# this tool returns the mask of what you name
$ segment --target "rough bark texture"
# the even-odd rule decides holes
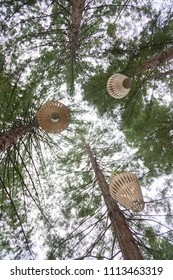
[[[79,48],[79,34],[82,18],[83,11],[85,6],[85,0],[71,0],[72,7],[71,22],[72,22],[70,32],[70,46],[71,56],[75,61],[77,49]]]
[[[109,190],[109,186],[105,179],[105,178],[102,172],[97,164],[96,160],[91,151],[89,145],[86,145],[86,149],[90,159],[90,161],[94,170],[97,180],[104,198],[105,203],[107,207],[112,226],[113,229],[117,237],[122,254],[124,260],[141,260],[144,258],[143,257],[130,230],[125,218],[122,212],[116,202],[113,202],[112,198],[111,198]]]
[[[143,69],[147,70],[148,69],[152,69],[160,65],[160,64],[168,62],[173,59],[173,47],[170,47],[170,48],[163,52],[159,55],[154,56],[154,57],[142,64]]]
[[[28,125],[23,125],[17,128],[12,129],[3,133],[0,137],[0,151],[4,151],[13,145],[20,139],[29,132],[33,130],[35,128],[35,124],[26,124]]]

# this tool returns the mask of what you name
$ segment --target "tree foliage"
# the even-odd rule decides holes
[[[172,155],[171,150],[173,141],[172,114],[172,56],[164,56],[172,47],[172,1],[161,1],[158,7],[151,1],[140,1],[136,0],[124,1],[115,0],[81,1],[81,11],[77,1],[30,0],[10,1],[0,2],[1,13],[0,26],[1,30],[0,65],[0,137],[7,131],[33,122],[40,106],[47,100],[56,99],[61,100],[70,107],[72,118],[69,128],[60,135],[54,136],[48,135],[38,127],[26,135],[5,151],[1,152],[0,177],[0,234],[1,259],[35,259],[40,257],[40,251],[45,251],[40,258],[55,259],[118,259],[122,258],[116,236],[113,235],[108,213],[94,173],[83,145],[83,140],[89,144],[107,181],[114,170],[133,171],[140,180],[146,204],[144,212],[136,214],[120,206],[143,255],[149,259],[172,259],[171,249],[172,245],[172,190]],[[108,78],[113,74],[121,72],[131,78],[133,82],[131,90],[127,97],[121,100],[117,100],[108,95],[106,87]],[[38,243],[40,237],[41,250]]]

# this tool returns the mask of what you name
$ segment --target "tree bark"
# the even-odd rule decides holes
[[[154,56],[154,57],[142,64],[142,68],[145,70],[150,69],[152,69],[160,65],[160,64],[168,62],[173,59],[173,47],[170,47],[170,48],[163,52],[159,55]]]
[[[79,46],[79,41],[78,43],[79,38],[79,34],[82,18],[83,11],[85,6],[85,0],[71,0],[72,6],[72,11],[71,20],[72,22],[70,30],[70,46],[71,56],[75,61],[76,56],[76,52]]]
[[[102,172],[97,163],[96,159],[93,155],[88,144],[85,145],[91,163],[94,171],[105,202],[109,215],[111,221],[112,227],[117,237],[122,254],[124,260],[140,260],[144,259],[137,245],[136,241],[131,232],[124,216],[117,203],[112,200],[109,190],[109,186],[105,179],[105,178]]]
[[[20,139],[26,135],[26,134],[30,132],[36,127],[35,123],[30,123],[32,124],[23,125],[17,128],[11,129],[10,130],[3,133],[0,137],[0,151],[4,151],[9,148],[13,145]]]

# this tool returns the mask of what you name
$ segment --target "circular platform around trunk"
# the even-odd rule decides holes
[[[37,113],[37,120],[40,127],[44,130],[49,133],[59,133],[67,128],[68,125],[70,121],[70,112],[68,108],[65,105],[58,101],[49,101],[47,102],[41,106]]]
[[[124,75],[119,73],[117,73],[113,75],[108,79],[107,86],[107,90],[110,95],[115,98],[120,99],[126,96],[129,92],[131,88],[132,83],[131,79]]]
[[[119,174],[112,175],[110,181],[110,193],[113,199],[114,199],[128,209],[132,209],[133,211],[138,212],[142,211],[144,208],[144,202],[141,189],[138,178],[137,179],[136,175],[129,172],[123,172]]]

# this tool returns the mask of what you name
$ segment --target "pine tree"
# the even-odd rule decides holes
[[[172,232],[171,190],[172,182],[170,176],[172,158],[170,152],[172,137],[172,114],[169,102],[165,103],[165,91],[167,97],[171,97],[172,82],[170,78],[172,74],[172,6],[168,3],[156,11],[151,2],[127,1],[53,1],[49,0],[33,1],[2,1],[1,6],[1,43],[0,67],[1,73],[0,84],[1,88],[0,103],[2,108],[0,115],[2,159],[0,169],[0,197],[2,230],[3,234],[0,239],[2,251],[1,258],[37,258],[33,233],[39,234],[48,259],[92,259],[141,258],[140,251],[144,258],[152,259],[160,255],[171,243],[172,236],[162,230],[168,229]],[[106,207],[103,194],[99,188],[97,179],[80,140],[81,134],[86,139],[99,166],[99,171],[104,182],[114,169],[132,170],[137,172],[145,193],[146,211],[137,215],[120,206],[121,212],[110,200],[106,200],[107,206],[116,208],[126,225],[127,237],[130,232],[135,240],[133,255],[127,256],[127,247],[118,235],[112,235],[112,225],[116,224]],[[51,98],[67,99],[73,110],[74,116],[71,128],[60,137],[51,137],[37,129],[33,128],[35,114],[41,104]],[[133,86],[127,97],[121,101],[113,100],[107,93],[106,84],[109,77],[116,72],[124,73],[133,80]],[[149,238],[147,230],[152,223],[155,237]],[[155,178],[163,179],[161,175],[165,176],[162,187],[158,187]],[[21,135],[21,129],[27,126],[31,128],[31,132]],[[107,121],[94,114],[96,107],[101,116],[106,115]],[[160,244],[159,253],[155,254],[156,244]],[[94,121],[94,115],[98,124],[91,125]],[[118,223],[114,228],[121,230]],[[83,120],[86,125],[82,132]],[[91,119],[90,123],[86,122],[87,117]],[[149,197],[151,190],[156,192]],[[82,96],[88,103],[82,102]],[[169,253],[165,258],[172,258]],[[165,222],[159,220],[161,215]],[[127,137],[128,147],[124,135]],[[34,219],[32,213],[36,213]],[[127,36],[131,32],[132,36]],[[156,238],[160,235],[161,239]]]
[[[120,229],[115,226],[115,218],[120,212],[125,218],[125,224],[127,224],[144,259],[149,257],[146,252],[146,248],[150,248],[149,240],[145,238],[145,229],[152,223],[155,234],[160,235],[164,239],[167,235],[167,223],[169,218],[169,225],[170,232],[172,226],[171,219],[172,215],[171,208],[171,190],[164,185],[164,190],[162,194],[155,191],[155,196],[153,193],[156,185],[152,185],[153,176],[146,167],[142,166],[140,161],[138,162],[136,153],[132,154],[127,152],[129,148],[124,146],[122,134],[121,139],[113,125],[109,122],[109,129],[106,128],[98,130],[95,126],[87,127],[79,130],[71,137],[67,139],[70,149],[68,153],[63,154],[55,160],[60,169],[61,178],[58,187],[60,194],[58,195],[59,199],[57,203],[61,205],[61,213],[55,218],[59,220],[57,227],[62,230],[58,239],[53,235],[48,234],[46,244],[50,244],[47,257],[53,259],[118,259],[122,257],[122,244],[117,232]],[[137,173],[141,183],[144,195],[144,199],[146,203],[144,211],[136,215],[130,211],[121,206],[119,210],[110,197],[108,184],[104,180],[108,181],[113,170],[125,170]],[[97,161],[97,165],[99,176],[99,180],[93,169],[82,140],[84,135],[92,150]],[[111,206],[117,210],[115,216],[109,215]],[[154,258],[154,250],[152,247],[150,250],[150,259]],[[103,191],[98,187],[100,182],[105,185],[105,190],[102,185]],[[106,119],[103,126],[108,125]],[[161,234],[162,230],[166,233],[162,236]],[[107,138],[109,134],[109,143],[107,143]],[[168,184],[172,184],[171,179]],[[135,252],[131,250],[131,255]],[[129,250],[125,251],[128,255]],[[118,223],[122,219],[118,219]],[[105,202],[105,196],[107,197]]]
[[[28,83],[25,90],[23,86],[19,81],[20,73],[9,73],[5,67],[1,73],[1,80],[0,78],[1,92],[0,100],[1,108],[1,115],[0,126],[1,130],[0,139],[0,152],[1,156],[0,173],[0,227],[1,233],[0,244],[1,250],[0,259],[8,258],[17,259],[35,259],[34,244],[32,240],[37,228],[31,222],[32,210],[36,211],[36,217],[39,216],[43,223],[47,223],[49,227],[53,228],[49,220],[44,201],[43,185],[44,170],[46,170],[45,157],[43,159],[43,142],[47,143],[47,148],[57,146],[51,138],[39,128],[35,117],[38,109],[40,107],[39,102],[35,93],[36,89],[32,83]]]
[[[86,144],[85,146],[88,154],[99,185],[100,186],[103,197],[108,210],[108,215],[110,216],[111,224],[115,233],[117,237],[122,254],[124,259],[130,260],[135,259],[140,260],[138,259],[143,259],[142,255],[139,250],[135,240],[129,228],[125,218],[122,212],[115,201],[113,204],[109,190],[109,186],[105,179],[103,174],[99,167],[95,158],[92,153],[88,144]]]

